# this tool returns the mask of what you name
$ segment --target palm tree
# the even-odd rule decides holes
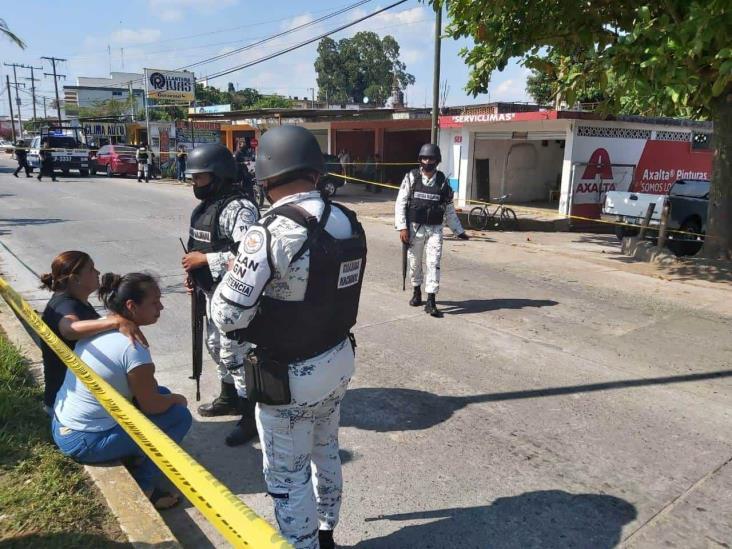
[[[26,45],[21,38],[16,35],[8,28],[7,24],[4,19],[0,18],[0,34],[8,38],[12,41],[16,43],[20,48],[25,49]]]

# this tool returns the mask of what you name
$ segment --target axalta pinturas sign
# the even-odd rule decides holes
[[[145,69],[145,87],[148,98],[157,99],[171,99],[185,101],[193,101],[195,96],[195,78],[193,73],[186,71],[177,72],[154,69]]]

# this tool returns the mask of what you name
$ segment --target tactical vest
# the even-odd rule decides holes
[[[189,231],[188,248],[189,252],[197,251],[203,253],[215,253],[227,250],[237,253],[238,243],[233,241],[229,238],[219,234],[219,222],[220,214],[229,203],[234,200],[247,198],[244,194],[235,189],[227,189],[221,194],[200,203],[192,213]],[[212,290],[215,285],[209,267],[207,265],[190,272],[198,287],[206,291]]]
[[[411,170],[412,184],[407,209],[407,218],[409,222],[428,225],[442,225],[444,218],[446,205],[451,199],[452,191],[442,171],[436,171],[436,184],[432,187],[424,185],[420,169]]]
[[[290,363],[318,356],[336,345],[349,336],[350,330],[356,323],[367,252],[365,233],[354,212],[337,203],[332,205],[344,211],[352,227],[352,236],[347,239],[336,239],[324,229],[331,212],[331,203],[327,202],[320,221],[304,209],[294,204],[286,204],[269,212],[260,225],[266,227],[280,214],[307,229],[307,239],[303,246],[293,258],[292,264],[309,250],[309,269],[306,293],[304,301],[284,301],[264,295],[260,298],[257,313],[249,326],[234,333],[240,341],[255,343],[257,347],[283,363]]]
[[[148,151],[143,149],[139,149],[137,153],[137,159],[138,163],[142,163],[147,161],[148,155]]]

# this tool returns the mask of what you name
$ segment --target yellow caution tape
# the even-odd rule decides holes
[[[557,216],[557,220],[567,219],[571,219],[618,226],[624,226],[640,228],[638,224],[633,224],[617,221],[611,221],[574,215],[552,214]],[[327,172],[327,175],[338,177],[350,181],[355,181],[366,184],[397,190],[401,187],[393,185],[367,180],[351,176],[346,176],[336,173]],[[704,234],[671,229],[667,229],[667,233],[681,234],[695,237],[708,238],[712,238]],[[546,214],[549,213],[545,209],[530,207],[521,205],[517,206],[507,205],[522,210]],[[480,205],[486,207],[498,204],[479,200],[465,199],[465,202],[472,205]],[[650,228],[657,230],[655,226]]]
[[[196,461],[77,356],[57,337],[30,306],[4,279],[0,276],[0,294],[17,315],[27,323],[91,392],[105,409],[181,492],[234,547],[274,548],[283,549],[291,547],[273,527],[242,502],[210,473]]]

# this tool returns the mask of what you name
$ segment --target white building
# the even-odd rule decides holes
[[[64,85],[64,107],[92,107],[96,104],[108,100],[127,101],[131,94],[135,99],[135,113],[144,110],[144,75],[136,73],[111,72],[110,77],[77,77],[77,85]]]

